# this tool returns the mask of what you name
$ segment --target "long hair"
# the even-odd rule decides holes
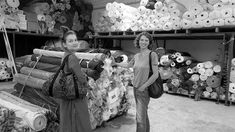
[[[139,43],[139,41],[142,36],[146,36],[149,40],[149,42],[148,49],[152,49],[153,45],[153,37],[151,36],[152,35],[147,32],[143,32],[139,34],[138,34],[135,39],[134,41],[134,45],[136,48],[140,48]]]
[[[66,42],[67,36],[72,35],[76,35],[76,32],[72,30],[69,30],[64,32],[62,37],[61,38],[62,44],[61,42],[61,47],[62,47],[64,51],[70,52],[64,45]]]

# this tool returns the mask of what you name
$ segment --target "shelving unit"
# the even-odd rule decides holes
[[[228,94],[229,92],[229,84],[230,70],[231,60],[233,56],[234,35],[234,32],[230,32],[232,31],[228,29],[230,28],[217,29],[217,28],[212,29],[210,28],[209,32],[206,32],[202,30],[186,30],[178,32],[176,31],[160,31],[162,32],[156,31],[146,31],[148,32],[153,36],[154,40],[164,40],[164,47],[165,45],[167,40],[175,40],[173,39],[179,40],[183,40],[187,39],[194,40],[211,40],[209,39],[218,40],[223,40],[222,44],[223,46],[222,50],[223,52],[222,56],[223,60],[221,61],[222,73],[221,71],[220,75],[222,78],[222,84],[221,84],[226,90],[225,98],[224,102],[227,107],[229,104]],[[140,31],[136,32],[125,31],[127,32],[99,32],[97,33],[93,36],[94,40],[94,47],[97,48],[99,47],[99,44],[105,43],[105,41],[115,40],[120,42],[120,44],[122,40],[132,40],[140,33],[142,33]],[[220,100],[218,97],[217,102],[218,104]]]

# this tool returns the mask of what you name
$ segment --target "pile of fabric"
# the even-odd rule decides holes
[[[8,59],[2,58],[0,58],[0,81],[2,81],[7,80],[12,78],[12,77],[11,74],[12,76],[11,71],[11,67]]]
[[[107,50],[102,50],[90,50],[94,53],[80,52],[76,52],[75,55],[79,58],[81,67],[83,72],[87,75],[89,84],[92,89],[88,95],[88,104],[91,124],[93,129],[100,125],[104,122],[116,116],[124,113],[128,110],[129,106],[126,87],[127,87],[133,77],[131,74],[134,72],[132,70],[118,67],[111,67],[112,59],[108,58],[105,58],[105,54],[99,52],[107,52]],[[61,59],[64,53],[60,50],[54,50],[51,47],[50,50],[38,49],[34,49],[33,52],[34,54],[29,57],[25,60],[23,65],[19,72],[15,77],[17,83],[15,86],[16,92],[13,94],[32,103],[48,109],[55,113],[59,118],[59,106],[58,99],[53,98],[43,95],[41,89],[46,80],[55,73],[58,69],[61,63]],[[55,120],[59,120],[57,117]]]
[[[231,68],[230,77],[229,92],[229,100],[233,102],[235,102],[235,59],[234,57],[231,61]]]
[[[115,2],[106,4],[106,12],[101,16],[96,25],[94,29],[98,32],[127,31],[142,31],[146,30],[165,31],[185,29],[200,28],[217,27],[221,27],[229,25],[235,25],[234,12],[234,0],[189,0],[186,2],[179,0],[141,0],[138,8],[134,7],[120,3]]]
[[[225,98],[225,89],[221,87],[221,67],[218,63],[210,61],[200,62],[193,58],[190,54],[182,52],[172,51],[166,51],[165,53],[160,51],[156,51],[160,53],[161,53],[160,58],[160,64],[159,69],[162,79],[165,81],[164,86],[164,90],[187,95],[192,94],[190,95],[195,95],[195,100],[200,100],[200,96],[207,98],[217,99],[219,96],[223,101]]]

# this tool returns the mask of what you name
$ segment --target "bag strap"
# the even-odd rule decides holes
[[[52,81],[49,87],[49,94],[52,98],[53,96],[53,87],[54,83],[60,72],[60,71],[64,69],[66,61],[67,63],[68,61],[68,59],[71,54],[68,54],[64,59],[61,65],[60,66],[59,71],[58,69],[54,76]]]
[[[152,59],[151,61],[152,57],[151,56],[152,50],[149,54],[149,66],[150,68],[149,73],[150,73],[154,74],[153,73],[152,66]],[[151,75],[149,74],[149,78]]]

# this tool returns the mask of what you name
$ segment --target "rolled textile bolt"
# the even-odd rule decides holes
[[[198,63],[197,66],[197,68],[204,68],[204,64],[202,63]]]
[[[221,66],[220,65],[216,65],[213,67],[213,71],[216,73],[222,72],[221,71]]]
[[[207,19],[203,20],[203,27],[212,27],[214,23],[212,22],[214,21],[209,18],[205,18]]]
[[[163,17],[164,15],[162,13],[159,12],[156,14],[156,18],[159,19]]]
[[[221,2],[219,2],[213,5],[214,9],[215,10],[219,10],[223,8],[224,6],[225,5]]]
[[[186,11],[185,13],[184,11],[182,18],[188,20],[194,20],[196,16],[195,12],[191,11]]]
[[[192,21],[191,20],[183,19],[181,21],[181,27],[184,29],[190,29],[192,26]]]
[[[179,52],[175,52],[177,53],[174,53],[176,57],[181,56],[181,53]]]
[[[140,6],[146,6],[148,4],[148,0],[141,0],[140,2]]]
[[[217,3],[221,1],[219,0],[208,0],[208,3],[212,5],[216,4]]]
[[[203,81],[207,80],[207,75],[203,74],[202,74],[199,76],[201,81]]]
[[[213,67],[213,63],[211,61],[208,61],[204,62],[204,67],[207,68],[212,68]]]
[[[196,15],[196,18],[199,20],[204,20],[209,17],[209,13],[206,11],[204,11]]]
[[[173,22],[172,28],[173,30],[177,30],[181,29],[181,25],[180,21],[178,22]]]
[[[206,91],[211,92],[209,93],[213,92],[213,89],[211,87],[207,86],[206,89]]]
[[[202,12],[203,11],[203,7],[199,4],[196,3],[194,4],[189,7],[189,11],[191,11],[195,13],[193,14],[198,14]]]
[[[197,82],[199,79],[199,75],[198,74],[194,74],[191,76],[191,80],[195,82]]]
[[[224,23],[224,19],[220,18],[219,19],[215,19],[214,22],[214,26],[224,26],[225,24]]]
[[[218,77],[214,75],[209,77],[208,78],[206,81],[207,85],[213,88],[219,87],[221,82],[221,79]]]
[[[229,96],[230,101],[235,102],[235,94],[230,94],[230,98]]]
[[[139,6],[138,8],[138,12],[141,14],[144,14],[147,9],[143,6]]]
[[[199,68],[198,71],[199,74],[205,74],[205,70],[206,72],[205,68]]]
[[[231,65],[234,66],[235,66],[235,59],[234,57],[231,61]]]
[[[217,94],[216,92],[211,92],[210,96],[211,96],[212,99],[216,99],[218,95]]]
[[[184,57],[182,56],[178,56],[176,59],[177,62],[180,63],[184,62]]]
[[[199,69],[198,67],[193,67],[192,69],[194,73],[198,73]]]
[[[180,17],[176,16],[172,15],[174,16],[171,16],[170,21],[173,22],[179,22],[180,21]]]
[[[217,19],[221,17],[221,12],[218,10],[214,10],[210,12],[209,13],[209,18],[213,20],[213,19]]]
[[[168,8],[165,6],[163,6],[160,10],[160,12],[164,14],[169,12]]]
[[[154,6],[155,9],[158,10],[162,8],[163,7],[163,3],[161,1],[157,1]]]
[[[232,18],[226,18],[224,19],[225,23],[225,25],[235,25],[235,19],[231,17]]]
[[[166,22],[163,26],[163,30],[165,31],[169,31],[173,29],[172,26],[172,22]]]
[[[193,74],[193,70],[190,68],[188,68],[187,71],[187,73],[192,74]]]
[[[231,18],[233,15],[233,9],[231,8],[227,8],[229,7],[221,9],[221,17],[224,18]]]
[[[171,58],[175,59],[177,56],[174,54],[170,55]]]
[[[199,28],[203,27],[203,21],[198,19],[194,19],[192,22],[192,27],[195,28]]]
[[[204,97],[209,98],[210,97],[210,93],[208,91],[204,91],[203,94]]]
[[[212,76],[214,73],[213,69],[209,69],[211,68],[205,70],[205,74],[208,76]]]
[[[175,67],[176,66],[175,62],[171,62],[171,67]]]
[[[163,90],[165,91],[169,91],[169,89],[167,85],[167,83],[163,83]]]
[[[229,92],[233,93],[234,95],[235,93],[235,83],[230,83],[229,86]]]
[[[193,89],[197,89],[198,87],[197,83],[196,85],[195,83],[192,87]]]

